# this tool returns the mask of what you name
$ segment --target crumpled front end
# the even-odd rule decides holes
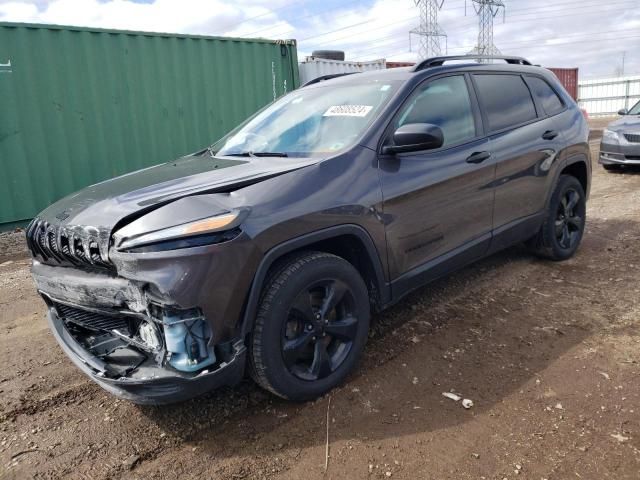
[[[248,290],[251,279],[249,264],[255,253],[253,245],[241,235],[234,237],[234,247],[229,250],[226,242],[164,251],[137,253],[118,252],[112,249],[106,257],[100,254],[98,229],[61,228],[36,219],[27,231],[28,243],[33,255],[32,273],[39,292],[49,308],[48,319],[57,340],[76,365],[108,391],[134,402],[144,404],[161,404],[184,400],[219,386],[236,383],[244,375],[245,346],[237,331],[243,299],[238,286]]]
[[[33,257],[32,273],[40,293],[49,307],[49,319],[57,339],[75,363],[107,389],[139,403],[162,403],[180,400],[222,384],[239,380],[243,374],[245,350],[241,322],[245,301],[262,254],[242,224],[250,213],[252,203],[241,191],[316,164],[317,158],[290,159],[286,162],[268,162],[258,158],[236,159],[212,158],[207,150],[178,160],[92,185],[49,206],[27,228],[27,242]]]
[[[245,347],[241,341],[232,346],[232,351],[228,352],[228,360],[220,362],[215,368],[207,369],[193,375],[187,375],[176,372],[171,372],[150,360],[147,355],[140,355],[140,351],[133,348],[126,342],[121,345],[116,362],[97,351],[88,350],[79,340],[74,329],[68,329],[66,316],[60,317],[57,309],[51,308],[47,315],[50,327],[56,339],[70,359],[85,373],[106,390],[119,397],[138,404],[149,405],[160,405],[182,401],[199,395],[224,385],[233,385],[242,377],[245,366]],[[108,344],[113,347],[114,337],[109,337]],[[99,342],[94,344],[94,348],[101,348]],[[92,337],[92,342],[99,339]],[[114,349],[112,354],[119,350]]]
[[[200,309],[183,309],[159,305],[149,299],[140,284],[103,273],[51,266],[35,261],[32,270],[36,284],[49,309],[48,320],[54,335],[72,361],[101,386],[120,397],[140,404],[161,404],[184,400],[220,386],[237,382],[244,373],[245,347],[241,340],[214,345],[211,326]]]

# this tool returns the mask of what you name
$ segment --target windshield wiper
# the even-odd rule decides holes
[[[245,151],[247,152],[233,153],[227,154],[227,156],[255,157],[288,157],[288,154],[284,152],[259,152]]]

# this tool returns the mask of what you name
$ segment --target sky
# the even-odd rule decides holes
[[[122,0],[0,0],[0,21],[59,24],[144,31],[297,40],[299,60],[317,49],[337,49],[345,51],[347,59],[362,61],[383,58],[393,61],[416,61],[418,38],[408,32],[418,24],[418,10],[414,0]],[[534,63],[549,67],[580,68],[580,78],[593,78],[620,75],[624,56],[624,75],[640,74],[640,0],[557,0],[553,2],[541,2],[537,0],[504,0],[506,7],[504,14],[500,13],[494,18],[494,42],[503,54],[524,56]],[[453,0],[444,0],[439,16],[440,27],[447,33],[446,49],[448,54],[465,54],[477,44],[478,20],[470,0]]]

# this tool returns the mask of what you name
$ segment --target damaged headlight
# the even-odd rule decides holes
[[[171,227],[143,233],[133,232],[138,229],[132,224],[124,227],[114,235],[115,245],[118,250],[123,251],[137,250],[144,251],[140,248],[169,242],[166,247],[155,250],[182,248],[224,241],[235,237],[240,232],[237,228],[242,219],[241,217],[242,211],[238,210]]]

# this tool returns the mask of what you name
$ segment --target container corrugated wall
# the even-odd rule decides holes
[[[574,100],[578,101],[578,84],[579,68],[549,68],[556,76],[564,87]]]
[[[31,218],[50,203],[82,187],[134,170],[167,161],[210,144],[261,107],[298,86],[297,55],[294,41],[287,42],[100,30],[68,27],[0,23],[0,226]]]
[[[343,61],[318,58],[308,57],[306,61],[299,64],[300,83],[303,84],[316,78],[327,75],[385,69],[387,64],[384,59],[362,62]]]

